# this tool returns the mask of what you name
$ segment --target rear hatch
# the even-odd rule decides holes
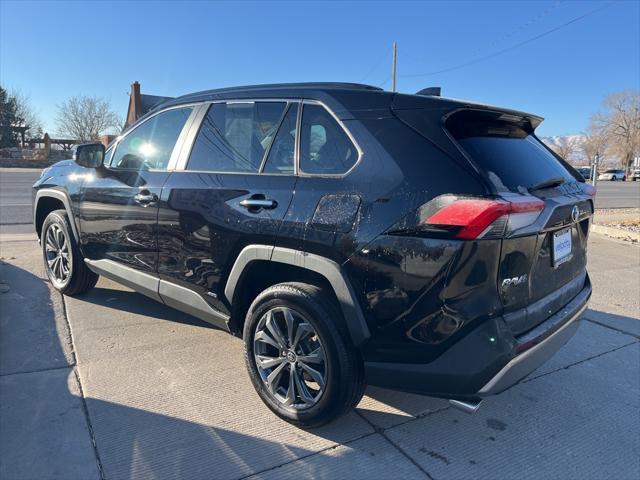
[[[504,316],[514,335],[520,335],[530,330],[562,308],[584,288],[586,279],[586,256],[589,221],[593,213],[594,188],[584,183],[579,173],[550,151],[534,134],[534,127],[541,121],[516,112],[469,107],[456,109],[442,117],[444,130],[460,151],[486,181],[489,191],[488,198],[494,201],[494,206],[482,199],[489,213],[487,225],[479,223],[484,230],[474,239],[502,238],[497,287],[504,310]],[[448,223],[454,225],[456,214],[464,209],[451,208],[461,203],[460,196],[431,219],[430,223],[446,224],[444,217],[455,218]],[[473,204],[463,197],[464,208],[484,209],[483,204]],[[417,118],[414,110],[410,116],[406,111],[397,113],[405,121]],[[413,122],[413,128],[420,128],[419,122]]]

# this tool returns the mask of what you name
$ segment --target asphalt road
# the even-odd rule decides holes
[[[640,182],[635,182],[629,181],[625,182],[597,181],[596,208],[640,208]]]
[[[12,169],[0,168],[0,225],[31,224],[33,215],[31,201],[31,187],[40,174],[40,170],[28,169]],[[596,199],[596,208],[625,208],[640,207],[640,182],[598,182],[598,191]]]
[[[0,478],[124,479],[129,478],[303,479],[307,478],[384,479],[388,478],[455,479],[499,478],[550,479],[640,479],[640,247],[592,234],[589,249],[589,268],[594,287],[592,302],[575,337],[545,365],[511,390],[486,400],[475,416],[458,412],[442,400],[371,388],[354,412],[323,428],[304,432],[276,418],[259,400],[244,369],[241,340],[104,279],[87,295],[64,299],[46,282],[34,234],[0,232]]]
[[[29,169],[14,169],[0,168],[0,225],[24,224],[32,223],[33,215],[32,208],[31,187],[40,175],[41,170]]]

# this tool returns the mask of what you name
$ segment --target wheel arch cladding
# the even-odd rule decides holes
[[[78,242],[79,238],[75,220],[72,213],[71,204],[67,195],[62,191],[51,189],[42,189],[37,192],[34,201],[34,213],[33,211],[34,225],[39,238],[42,226],[48,214],[55,210],[64,209],[67,213],[74,238]]]
[[[263,245],[249,245],[240,252],[230,272],[224,291],[227,301],[232,305],[243,271],[254,261],[269,261],[294,266],[314,272],[325,278],[333,290],[344,318],[351,339],[355,346],[360,346],[370,339],[371,334],[367,323],[352,287],[345,274],[337,263],[327,258],[306,252],[282,247],[275,247]]]

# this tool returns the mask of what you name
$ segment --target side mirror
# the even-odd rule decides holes
[[[87,144],[81,144],[76,146],[73,155],[73,160],[79,165],[90,168],[96,168],[102,166],[105,154],[105,148],[103,144],[99,143],[89,143]]]

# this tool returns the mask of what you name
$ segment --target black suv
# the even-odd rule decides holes
[[[247,370],[260,397],[278,416],[303,427],[319,425],[356,406],[368,384],[446,398],[459,408],[474,410],[482,398],[510,387],[550,358],[573,334],[592,291],[586,269],[586,247],[595,191],[580,175],[536,138],[534,131],[543,119],[526,113],[423,94],[397,94],[358,84],[315,83],[239,87],[185,95],[158,107],[129,128],[105,150],[99,143],[78,146],[74,157],[45,170],[34,186],[35,223],[49,279],[60,292],[73,296],[93,288],[100,274],[243,338]]]

